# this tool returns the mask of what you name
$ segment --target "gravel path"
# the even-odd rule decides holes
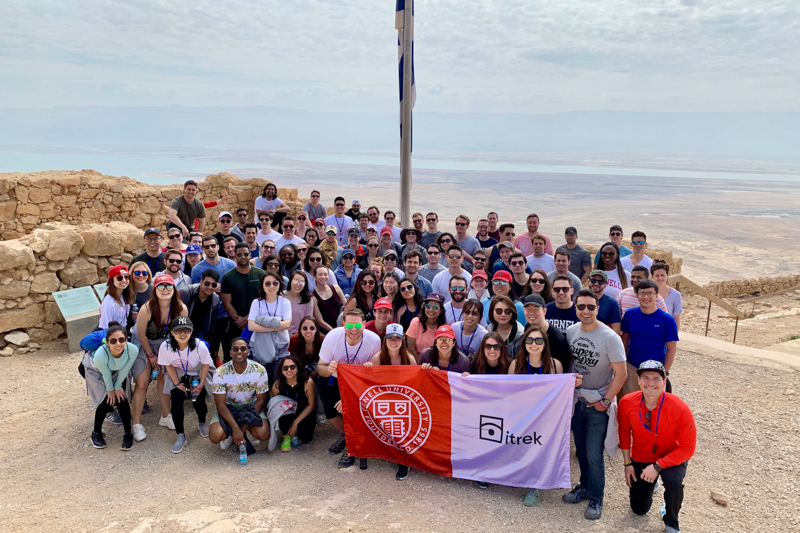
[[[180,456],[169,453],[175,433],[156,426],[157,414],[144,415],[149,437],[126,454],[118,449],[123,429],[105,424],[109,448],[95,451],[89,443],[92,411],[77,369],[79,354],[66,354],[64,344],[55,344],[36,354],[0,359],[0,480],[4,489],[0,504],[1,531],[180,532],[400,531],[415,532],[520,531],[663,532],[658,513],[659,499],[647,517],[635,517],[629,510],[619,454],[607,462],[606,500],[602,519],[594,523],[583,519],[584,505],[569,506],[560,501],[562,490],[543,491],[541,503],[532,509],[522,506],[523,489],[494,486],[483,492],[467,481],[440,478],[414,470],[405,482],[394,481],[395,467],[385,461],[371,460],[368,471],[336,468],[337,459],[326,452],[335,435],[330,425],[320,429],[312,444],[293,453],[258,452],[246,468],[239,467],[234,452],[222,451],[197,435],[195,415],[187,415],[188,446]],[[689,467],[681,522],[683,531],[721,532],[800,531],[800,469],[795,452],[800,432],[800,377],[799,373],[731,363],[679,350],[672,378],[676,390],[694,411],[699,432],[698,450]],[[710,500],[710,489],[722,490],[731,500],[726,508]],[[158,406],[152,386],[148,403]],[[577,478],[577,462],[572,458],[573,479]]]

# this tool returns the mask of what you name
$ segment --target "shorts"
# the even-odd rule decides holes
[[[209,425],[220,422],[220,418],[218,412],[215,412],[211,418]],[[260,413],[259,413],[261,418],[265,420],[267,419],[267,415],[263,412],[262,412]]]
[[[318,388],[323,405],[326,418],[331,419],[341,416],[341,414],[335,408],[336,403],[341,400],[340,392],[337,378],[333,378],[333,383],[329,385],[329,378],[325,377],[319,376],[317,382]]]

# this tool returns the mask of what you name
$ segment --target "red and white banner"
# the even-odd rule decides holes
[[[548,375],[471,375],[464,377],[457,373],[423,370],[418,366],[377,366],[369,369],[359,365],[342,365],[337,368],[342,401],[347,447],[350,454],[363,458],[381,458],[439,475],[520,487],[547,489],[571,487],[569,454],[571,417],[575,382],[574,374]]]

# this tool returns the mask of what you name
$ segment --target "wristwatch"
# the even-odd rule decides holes
[[[656,462],[654,462],[652,466],[659,474],[662,470],[662,467]]]
[[[601,401],[605,408],[608,408],[611,404],[612,403],[611,400],[604,398]]]

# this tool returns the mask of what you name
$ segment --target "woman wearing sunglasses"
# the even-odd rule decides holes
[[[295,270],[289,276],[289,283],[284,294],[285,298],[290,302],[291,308],[291,323],[288,330],[288,334],[290,337],[298,332],[300,321],[307,316],[314,316],[319,312],[316,308],[316,300],[312,299],[308,289],[307,274],[302,270]]]
[[[113,321],[123,324],[127,323],[128,317],[131,309],[131,305],[135,302],[135,295],[130,283],[130,277],[128,269],[120,264],[111,268],[109,271],[105,294],[100,307],[100,312],[99,329],[107,329],[109,324]]]
[[[292,448],[296,448],[302,443],[307,444],[312,441],[315,427],[316,389],[314,381],[307,373],[301,361],[295,355],[290,355],[281,360],[279,377],[272,388],[272,396],[284,396],[297,403],[295,413],[287,413],[280,417],[278,421],[280,430],[283,435],[281,446],[281,452],[289,452]]]
[[[171,249],[175,249],[184,252],[189,245],[183,241],[182,231],[178,228],[170,228],[167,234],[167,246],[163,247],[161,252],[165,252]]]
[[[456,372],[460,373],[469,372],[470,366],[469,360],[456,346],[455,335],[452,328],[446,324],[439,327],[435,332],[433,345],[423,351],[419,358],[422,369],[443,370],[450,372]]]
[[[137,311],[131,311],[127,325],[127,329],[130,331],[138,317],[138,312],[150,298],[152,290],[152,272],[144,261],[134,262],[130,267],[131,283],[132,289],[135,295],[135,304]]]
[[[160,371],[157,359],[161,346],[169,336],[169,324],[177,317],[188,317],[188,309],[180,299],[172,278],[168,275],[160,275],[155,278],[150,300],[140,309],[135,326],[132,330],[132,342],[139,350],[139,355],[132,369],[132,375],[136,377],[135,389],[133,399],[133,433],[135,441],[140,441],[146,438],[144,427],[141,423],[141,416],[146,397],[147,389],[154,371],[158,372],[156,385],[161,411],[160,425],[174,430],[174,423],[170,410],[170,395],[164,391],[164,374]]]
[[[464,304],[462,309],[461,320],[452,325],[456,338],[456,343],[458,348],[469,357],[477,352],[482,341],[487,332],[486,328],[480,325],[480,321],[483,315],[483,304],[475,300],[467,300]]]
[[[283,280],[284,286],[288,285],[288,277],[281,274],[281,263],[277,256],[273,254],[261,256],[256,261],[264,261],[260,267],[256,262],[256,266],[267,272],[272,273],[279,277]]]
[[[328,284],[337,285],[337,279],[334,271],[328,268],[327,258],[318,247],[313,246],[309,248],[303,263],[303,268],[308,275],[309,291],[312,294],[316,289],[316,280],[315,271],[317,266],[325,266],[328,271]]]
[[[484,308],[484,319],[487,324],[491,323],[491,315],[489,309],[492,302],[496,297],[502,296],[507,298],[512,301],[517,311],[517,319],[523,326],[527,324],[524,314],[524,309],[521,303],[515,297],[512,290],[512,282],[513,278],[510,272],[502,270],[497,270],[493,276],[492,281],[489,287],[491,298],[486,300],[482,301]]]
[[[604,271],[607,277],[607,284],[603,294],[615,299],[622,290],[631,286],[630,281],[631,274],[623,268],[620,260],[619,249],[616,244],[610,242],[603,244],[598,252],[600,259],[599,268]]]
[[[297,358],[305,367],[306,372],[312,379],[316,380],[318,376],[317,367],[322,342],[325,336],[322,332],[317,319],[311,316],[306,316],[300,322],[299,331],[290,338],[289,352]],[[325,425],[327,421],[321,402],[318,396],[316,421],[319,426]]]
[[[267,271],[261,278],[259,284],[259,297],[252,301],[248,315],[248,329],[253,332],[250,345],[253,350],[254,359],[266,367],[269,375],[270,384],[274,383],[277,373],[280,359],[288,355],[289,335],[288,331],[291,325],[292,315],[292,309],[290,301],[281,294],[284,288],[283,281],[279,275]]]
[[[125,327],[116,321],[111,321],[108,325],[103,345],[93,352],[86,352],[82,361],[83,374],[86,382],[87,394],[91,397],[95,411],[93,431],[91,435],[91,441],[94,448],[101,449],[106,447],[102,426],[106,416],[118,409],[124,430],[121,450],[126,451],[132,449],[133,439],[131,428],[131,412],[129,401],[131,394],[128,376],[138,354],[138,348],[127,343]]]
[[[531,274],[527,284],[523,292],[523,297],[533,294],[538,294],[548,303],[554,300],[551,283],[546,273],[542,269],[537,269]]]
[[[343,314],[353,309],[359,309],[365,316],[365,321],[374,320],[373,307],[375,302],[380,298],[378,282],[378,277],[370,270],[363,270],[359,274],[356,280],[354,290],[344,307]]]
[[[169,339],[160,346],[158,354],[158,363],[165,367],[167,375],[164,385],[164,391],[171,397],[171,413],[177,437],[172,447],[172,454],[181,453],[187,441],[184,426],[184,401],[191,396],[193,406],[198,418],[198,431],[201,437],[209,438],[209,427],[206,421],[207,412],[206,399],[211,390],[211,380],[208,373],[213,373],[213,364],[208,348],[205,343],[196,339],[192,322],[188,317],[182,316],[171,321]]]
[[[303,235],[303,237],[306,242],[310,247],[315,247],[319,245],[320,240],[318,232],[315,228],[308,228]]]
[[[411,321],[417,317],[423,306],[423,298],[416,284],[407,279],[402,279],[399,285],[399,291],[393,302],[394,317],[394,321],[402,326],[404,331],[408,331]]]
[[[316,301],[316,305],[319,315],[317,318],[319,327],[326,332],[331,330],[336,327],[337,322],[342,306],[346,299],[339,286],[330,283],[330,271],[325,265],[319,265],[313,268],[316,285],[312,295]]]
[[[450,247],[456,244],[456,240],[454,236],[450,233],[446,232],[442,232],[436,239],[436,244],[440,247],[442,256],[446,256],[448,251]]]
[[[411,321],[409,327],[406,331],[408,345],[411,353],[420,356],[424,350],[434,345],[435,335],[439,327],[446,324],[446,319],[444,311],[444,297],[438,293],[431,293],[425,298],[423,306],[422,313]]]
[[[510,365],[513,364],[507,353],[503,340],[497,332],[486,333],[477,350],[471,359],[470,372],[463,375],[474,374],[501,375],[508,374]]]
[[[366,245],[367,253],[357,257],[357,263],[360,269],[367,269],[372,262],[379,258],[379,254],[380,242],[377,236],[371,236],[366,239]]]
[[[295,231],[295,235],[305,240],[305,236],[308,230],[314,230],[310,224],[309,217],[307,213],[303,212],[298,212],[296,219],[297,223]],[[314,246],[315,244],[310,244],[307,246]]]
[[[489,323],[488,332],[497,332],[502,338],[509,356],[513,358],[516,354],[516,349],[515,345],[516,341],[522,337],[523,331],[523,326],[518,320],[518,311],[511,299],[505,296],[495,296],[489,307]]]

